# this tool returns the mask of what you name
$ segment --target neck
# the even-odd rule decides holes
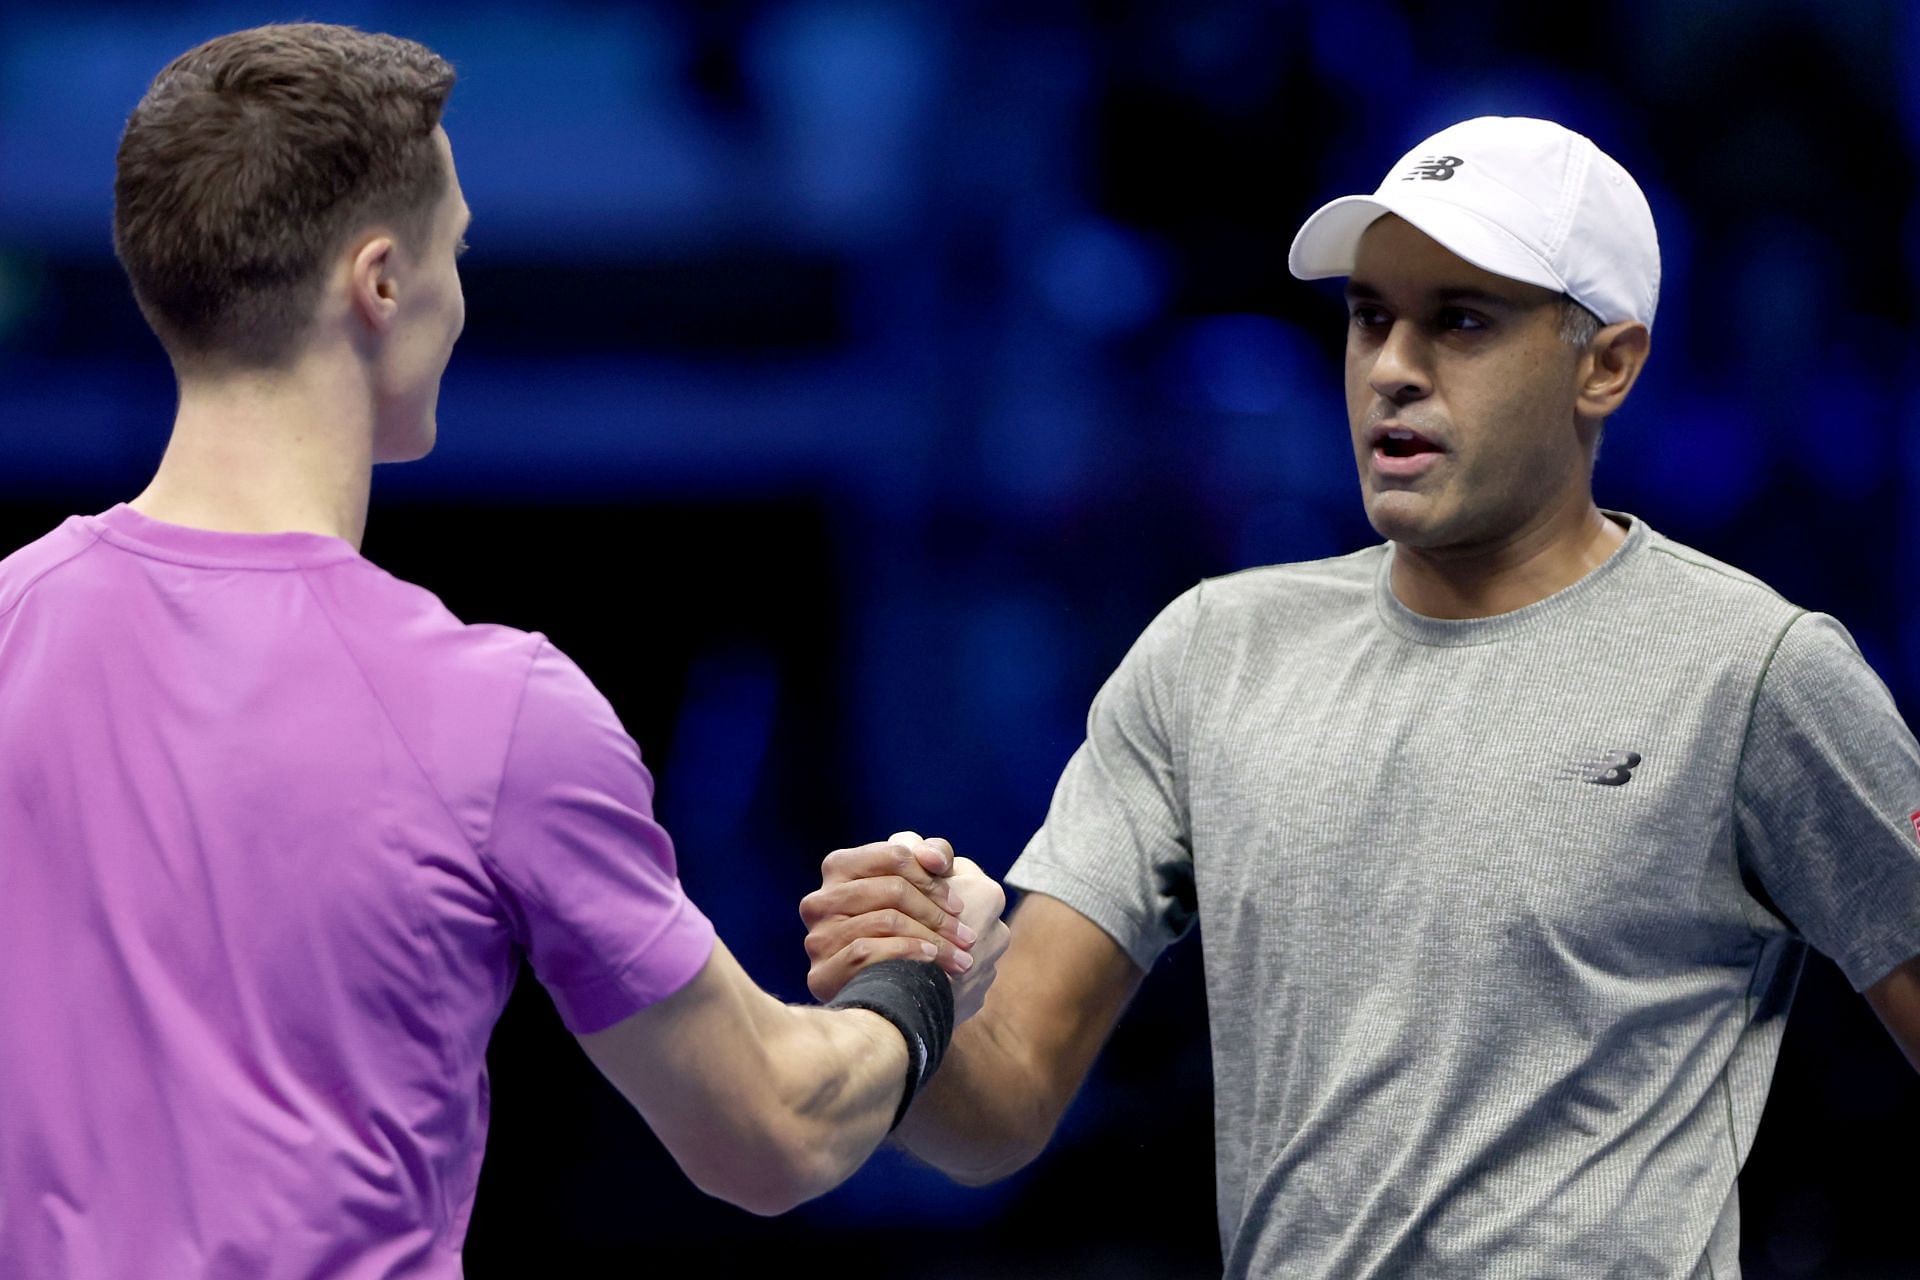
[[[181,375],[179,405],[168,445],[154,480],[129,505],[154,519],[203,529],[247,533],[310,532],[341,538],[358,549],[364,534],[371,478],[373,423],[369,396],[340,393],[361,383],[357,369],[311,354],[285,371]]]
[[[1605,562],[1625,538],[1625,530],[1601,512],[1585,494],[1582,501],[1564,512],[1556,513],[1502,543],[1462,548],[1424,549],[1396,543],[1390,582],[1396,597],[1412,611],[1442,620],[1489,617],[1523,608],[1572,585]]]

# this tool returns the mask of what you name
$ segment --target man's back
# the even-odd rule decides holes
[[[11,952],[0,995],[0,1270],[19,1275],[455,1275],[486,1126],[484,1048],[525,946],[575,1030],[595,1030],[679,987],[706,961],[712,930],[678,891],[670,845],[648,816],[650,781],[604,699],[538,635],[461,625],[430,595],[381,573],[339,540],[311,534],[229,535],[159,523],[123,507],[63,527],[0,564],[0,927]]]

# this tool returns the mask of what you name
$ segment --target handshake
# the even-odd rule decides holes
[[[937,964],[951,978],[957,1023],[980,1010],[1011,935],[1003,919],[1005,891],[968,858],[956,857],[948,841],[907,831],[894,834],[888,841],[833,851],[822,862],[822,886],[802,899],[799,912],[808,929],[805,945],[811,963],[807,984],[817,1000],[831,1000],[860,970],[886,959],[926,960]]]

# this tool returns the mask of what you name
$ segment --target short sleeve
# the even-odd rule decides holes
[[[1805,614],[1788,628],[1761,680],[1739,772],[1734,801],[1742,861],[1792,927],[1808,942],[1836,962],[1856,989],[1863,989],[1920,951],[1920,754],[1890,695],[1838,622],[1823,614]]]
[[[1166,608],[1141,635],[1093,701],[1085,740],[1068,762],[1056,788],[1045,823],[1006,876],[1013,887],[1058,898],[1109,933],[1143,971],[1191,926],[1195,913],[1194,873],[1181,758],[1182,668],[1198,614],[1201,587],[1195,587]]]
[[[609,704],[573,662],[546,644],[533,661],[503,769],[485,860],[496,879],[515,935],[570,1030],[580,1035],[604,1028],[680,989],[702,969],[712,949],[715,930],[682,891],[670,837],[652,818],[653,781]]]

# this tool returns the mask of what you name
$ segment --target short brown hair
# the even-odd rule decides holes
[[[272,368],[290,358],[313,319],[327,259],[354,230],[372,220],[391,219],[402,236],[423,237],[449,178],[432,138],[456,75],[447,61],[418,43],[337,25],[300,23],[263,26],[222,36],[180,55],[159,73],[130,117],[117,152],[113,241],[144,315],[174,360]]]

